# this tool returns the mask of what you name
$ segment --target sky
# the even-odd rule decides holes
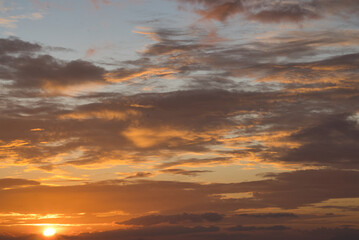
[[[62,0],[0,0],[0,240],[37,240],[44,239],[71,240],[263,240],[291,239],[296,240],[353,240],[359,238],[359,0]],[[44,236],[51,231],[57,232],[52,236]]]

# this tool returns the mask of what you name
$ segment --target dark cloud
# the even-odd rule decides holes
[[[270,93],[246,93],[217,90],[193,90],[189,91],[179,91],[160,94],[141,94],[127,97],[123,96],[104,98],[102,102],[81,105],[71,110],[63,110],[66,106],[57,103],[39,104],[35,103],[31,106],[12,105],[8,109],[4,109],[1,121],[6,128],[0,134],[0,139],[7,143],[21,138],[24,142],[29,142],[37,148],[31,148],[27,145],[21,145],[11,149],[21,156],[21,161],[45,162],[46,158],[62,152],[68,152],[82,146],[85,154],[67,162],[73,164],[88,164],[98,162],[105,158],[104,154],[113,159],[121,159],[130,152],[140,150],[137,154],[150,154],[155,150],[171,149],[181,151],[190,150],[200,152],[208,150],[207,146],[213,144],[220,144],[217,140],[218,133],[206,134],[210,130],[216,130],[221,131],[236,126],[236,122],[231,119],[235,112],[255,109],[258,104],[269,107],[265,100],[276,94]],[[164,163],[162,167],[168,167],[187,164],[223,163],[232,161],[227,157],[200,159],[188,159]],[[64,145],[48,146],[40,143],[45,141],[58,142],[64,141]],[[44,129],[44,131],[36,132],[29,131],[38,128]],[[257,100],[262,94],[263,102]],[[22,117],[29,114],[33,117]],[[120,146],[123,151],[118,151]]]
[[[199,226],[194,228],[188,228],[181,226],[164,226],[153,228],[154,227],[128,230],[121,230],[98,232],[88,233],[75,236],[61,235],[55,237],[60,240],[79,240],[83,239],[98,240],[104,239],[113,240],[121,239],[128,240],[149,239],[153,240],[156,239],[163,240],[167,239],[180,240],[184,238],[191,240],[239,240],[243,239],[248,240],[258,240],[265,239],[272,240],[287,239],[300,240],[304,239],[313,240],[340,240],[344,239],[349,240],[356,240],[359,236],[359,230],[352,228],[319,228],[311,230],[306,230],[288,229],[283,231],[272,229],[257,231],[222,231],[215,227],[208,227],[208,228]],[[36,235],[20,236],[15,237],[10,235],[1,235],[0,240],[34,240],[42,237]]]
[[[151,215],[134,218],[127,220],[123,222],[119,222],[118,224],[133,225],[152,225],[164,223],[176,224],[186,222],[193,222],[191,223],[207,221],[208,222],[217,222],[222,220],[223,216],[220,214],[216,213],[212,213],[194,214],[182,213],[184,214],[170,215]]]
[[[220,228],[213,226],[206,227],[204,226],[187,227],[183,226],[159,226],[157,227],[150,227],[135,229],[130,229],[110,231],[98,233],[83,234],[76,236],[70,237],[72,236],[68,236],[64,239],[75,239],[73,240],[82,239],[107,239],[109,240],[122,238],[121,239],[127,238],[128,239],[149,238],[152,239],[154,238],[174,236],[179,235],[183,237],[183,235],[193,234],[218,232]]]
[[[8,178],[2,178],[4,179],[0,179],[0,187],[1,189],[17,187],[29,186],[40,185],[40,183],[36,181],[24,179]]]
[[[302,88],[327,87],[329,83],[333,84],[344,83],[351,80],[352,84],[357,72],[355,67],[357,64],[352,49],[340,50],[344,45],[354,46],[359,34],[355,31],[351,31],[293,32],[276,36],[262,41],[252,41],[247,43],[227,45],[219,43],[215,45],[207,44],[203,36],[188,37],[190,32],[157,29],[152,35],[157,39],[156,43],[149,45],[144,53],[145,56],[136,62],[141,67],[137,71],[155,67],[148,62],[149,57],[146,51],[151,52],[150,57],[155,58],[160,62],[160,66],[168,68],[175,72],[174,76],[186,79],[187,87],[192,88],[240,89],[253,91],[260,91],[267,88],[271,89],[269,82],[276,82],[288,84],[288,88]],[[244,82],[238,83],[232,79],[243,77],[255,78],[262,83],[253,89]],[[162,53],[155,51],[151,51],[151,48],[161,48],[162,45],[170,45],[173,50]],[[207,74],[202,75],[194,74],[198,71],[206,71]],[[333,52],[333,47],[338,47],[337,57]],[[289,86],[289,84],[296,84],[296,86]]]
[[[259,213],[257,214],[238,214],[235,216],[242,217],[259,218],[296,218],[299,216],[293,213]]]
[[[103,75],[105,71],[103,68],[95,66],[92,63],[80,60],[68,62],[64,62],[56,59],[48,55],[43,55],[36,57],[25,57],[8,59],[7,65],[14,70],[12,72],[9,78],[15,82],[14,86],[20,88],[24,88],[28,87],[33,88],[41,88],[56,91],[66,87],[92,83],[100,83],[104,81]]]
[[[26,42],[14,37],[9,37],[11,38],[4,39],[0,39],[0,55],[9,54],[15,54],[13,53],[19,54],[35,52],[42,50],[42,46],[38,44]]]
[[[47,49],[54,50],[52,47],[43,48],[41,45],[23,41],[16,38],[10,38],[6,39],[0,39],[0,78],[4,80],[9,80],[13,81],[10,86],[21,91],[25,89],[28,91],[40,89],[54,93],[58,93],[63,91],[69,87],[93,84],[104,84],[106,70],[89,62],[81,60],[67,61],[60,60],[49,55],[43,55],[43,51]]]
[[[249,209],[244,211],[249,213],[234,214],[229,216],[224,220],[226,224],[233,224],[234,223],[238,225],[267,225],[288,225],[292,226],[299,222],[306,221],[313,221],[315,224],[315,219],[319,218],[324,219],[329,219],[328,215],[323,216],[303,214],[297,214],[289,212],[265,212],[261,213],[257,211],[251,212]],[[334,214],[332,217],[335,218]]]
[[[346,119],[355,113],[357,98],[348,96],[357,94],[355,89],[336,88],[332,90],[299,93],[271,92],[244,92],[213,89],[179,91],[162,93],[139,94],[130,96],[110,95],[90,100],[99,102],[70,107],[59,103],[36,103],[31,106],[12,104],[1,111],[2,115],[0,121],[4,127],[0,134],[0,139],[9,144],[20,139],[26,144],[15,146],[10,151],[17,153],[19,161],[49,164],[45,159],[63,152],[69,152],[81,148],[84,154],[67,160],[69,164],[92,164],[100,162],[104,159],[128,159],[128,161],[144,161],[156,151],[180,151],[209,152],[212,147],[223,145],[223,135],[239,126],[242,128],[234,133],[238,136],[245,136],[234,144],[245,146],[243,150],[235,152],[220,152],[214,151],[215,157],[189,158],[176,159],[172,156],[163,156],[164,161],[155,163],[160,168],[173,168],[177,166],[192,166],[207,164],[227,164],[235,161],[234,156],[244,156],[255,153],[259,158],[271,162],[278,161],[290,164],[302,163],[308,165],[356,167],[356,128],[355,121]],[[289,148],[284,144],[268,147],[266,138],[261,141],[260,136],[264,134],[274,134],[278,131],[294,131],[299,128],[303,129],[298,133],[293,133],[281,139],[273,140],[301,144],[298,146]],[[326,153],[316,155],[330,145],[338,151],[325,158]],[[311,131],[316,131],[315,127],[324,129],[322,138],[311,136]],[[344,110],[352,114],[333,115],[332,112],[340,112]],[[340,135],[343,141],[337,144],[334,134]],[[54,145],[41,144],[47,141],[61,143]],[[29,130],[38,128],[44,129],[44,131],[34,132]],[[303,132],[302,137],[295,135]],[[307,100],[314,104],[308,105]],[[254,135],[259,141],[255,141]],[[222,156],[218,157],[219,152]]]
[[[274,231],[279,231],[288,230],[291,228],[282,225],[268,226],[263,227],[255,226],[248,226],[236,225],[238,226],[228,228],[229,231],[261,231],[265,230]]]
[[[219,152],[224,156],[218,157],[218,152],[211,151],[215,157],[179,159],[162,155],[166,161],[157,163],[162,169],[177,166],[204,164],[220,164],[233,162],[233,155],[244,157],[253,154],[260,159],[290,163],[304,163],[308,165],[333,166],[333,161],[328,162],[310,157],[300,160],[296,156],[292,158],[289,153],[296,149],[267,147],[268,141],[254,141],[251,137],[306,128],[318,124],[331,115],[340,113],[355,114],[358,99],[355,95],[358,87],[355,81],[357,74],[356,66],[358,61],[357,54],[349,54],[312,61],[304,58],[325,52],[320,46],[351,44],[350,41],[358,38],[355,33],[333,33],[328,36],[325,32],[312,35],[306,34],[296,37],[286,35],[277,37],[269,43],[259,42],[218,47],[201,43],[201,37],[189,38],[185,32],[161,29],[152,34],[159,40],[147,48],[148,52],[142,54],[138,60],[124,63],[133,67],[119,68],[111,73],[114,78],[138,79],[156,84],[160,84],[158,79],[151,81],[149,76],[162,76],[173,72],[185,80],[184,90],[122,95],[111,93],[84,96],[65,100],[75,104],[58,104],[65,99],[45,100],[29,105],[9,100],[6,108],[2,109],[3,117],[2,121],[10,126],[2,134],[4,142],[21,139],[27,142],[31,141],[33,147],[18,147],[11,150],[18,154],[20,161],[44,162],[44,168],[50,170],[56,167],[45,160],[63,151],[68,152],[81,148],[84,154],[68,160],[68,164],[80,165],[98,163],[105,159],[145,161],[158,150],[208,152],[215,147],[223,144],[224,135],[232,130],[236,136],[247,136],[248,140],[239,141],[236,143],[246,149],[236,153]],[[42,88],[46,86],[55,91],[91,83],[103,84],[108,82],[103,75],[109,73],[102,68],[85,61],[60,61],[50,56],[41,55],[21,57],[5,56],[11,60],[2,62],[15,70],[2,72],[9,79],[13,79],[13,89],[25,91]],[[258,80],[254,85],[235,82],[233,78],[254,77]],[[149,51],[158,44],[166,44],[172,46],[172,50],[163,52]],[[47,146],[39,143],[49,141],[58,143],[63,142],[62,146]],[[47,130],[40,133],[28,132],[37,125]],[[280,141],[296,142],[295,138],[284,138]],[[208,71],[201,76],[195,73],[199,71]],[[285,57],[285,61],[275,60]],[[334,75],[332,69],[338,69]]]
[[[127,182],[123,180],[102,182],[75,186],[52,187],[48,186],[38,186],[0,191],[0,211],[10,208],[18,212],[36,211],[48,213],[89,212],[100,212],[123,211],[135,214],[152,211],[164,213],[176,213],[174,219],[188,216],[176,216],[178,212],[205,212],[209,209],[220,214],[240,209],[273,207],[288,208],[294,208],[337,198],[355,198],[359,197],[358,187],[359,175],[357,171],[331,170],[305,170],[266,175],[267,179],[248,182],[222,184],[218,183],[206,184],[183,182],[155,181],[133,181]],[[246,198],[222,198],[222,194],[235,193],[247,193],[252,192],[254,197]],[[209,215],[204,215],[202,219],[214,219]],[[27,198],[26,204],[20,200]],[[77,199],[75,202],[70,199]]]
[[[232,159],[230,158],[224,158],[219,157],[219,158],[202,159],[194,158],[190,159],[180,160],[174,162],[170,162],[164,163],[158,166],[160,168],[166,168],[176,166],[187,165],[198,166],[204,164],[223,164],[232,162]],[[166,170],[161,170],[163,171],[172,172],[176,172],[170,169],[164,169]],[[177,173],[175,174],[179,174],[181,173]],[[187,175],[189,175],[188,172]],[[186,175],[184,174],[183,174],[181,175]]]
[[[39,236],[35,235],[30,235],[18,236],[10,235],[2,234],[4,235],[0,235],[0,240],[35,240],[39,238]]]
[[[175,29],[171,29],[161,28],[152,33],[157,42],[153,44],[149,45],[143,53],[144,57],[156,56],[161,55],[160,56],[173,54],[178,56],[182,53],[191,52],[198,52],[198,50],[205,48],[206,46],[205,44],[200,42],[200,38],[198,37],[192,38],[188,38],[187,34],[188,32]]]
[[[334,0],[313,0],[307,1],[303,0],[295,1],[269,1],[261,0],[257,1],[241,0],[221,0],[217,1],[205,0],[176,0],[182,3],[189,3],[198,6],[203,6],[195,9],[195,11],[205,19],[211,20],[226,21],[227,19],[236,15],[242,15],[244,18],[257,21],[264,23],[295,22],[300,22],[306,20],[320,19],[328,16],[335,15],[354,14],[358,12],[359,8],[358,2],[354,0],[348,0],[339,2]]]
[[[325,206],[321,206],[317,208],[328,209],[337,209],[345,211],[355,212],[359,211],[359,207],[355,206],[339,206],[331,205],[327,205]]]
[[[196,176],[202,173],[212,172],[213,171],[205,170],[192,170],[176,169],[164,169],[159,171],[163,173],[175,174],[187,176]]]
[[[359,130],[356,121],[348,120],[348,116],[343,115],[339,116],[333,116],[325,120],[316,126],[305,128],[290,137],[294,140],[301,143],[301,147],[290,149],[279,158],[284,161],[324,165],[331,165],[336,167],[353,168],[357,169],[359,166],[359,154],[357,150],[359,147]]]
[[[138,172],[136,173],[135,173],[131,175],[126,177],[125,179],[129,179],[142,178],[150,177],[154,175],[153,173],[149,172]]]
[[[257,192],[254,192],[254,196],[278,206],[291,208],[293,206],[297,206],[315,202],[319,202],[333,198],[354,198],[358,197],[359,192],[352,187],[358,184],[359,176],[356,171],[326,170],[304,170],[302,171],[291,172],[276,174],[267,174],[266,177],[274,177],[274,180],[266,180],[249,183],[242,183],[243,186],[252,186],[257,185]],[[284,201],[280,201],[280,194]],[[331,195],[335,193],[335,197]],[[266,192],[268,190],[271,192]]]
[[[321,17],[318,12],[313,11],[309,6],[301,5],[294,3],[289,3],[285,4],[281,4],[277,7],[278,6],[269,6],[257,12],[250,12],[247,16],[247,18],[252,20],[259,21],[265,23],[269,23],[292,22],[300,22],[305,20],[309,20],[318,19]]]

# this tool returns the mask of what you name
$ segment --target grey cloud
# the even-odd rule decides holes
[[[126,177],[125,179],[129,179],[142,178],[150,177],[154,175],[153,173],[149,172],[138,172],[136,173],[135,173],[131,175]]]
[[[6,39],[0,39],[0,79],[13,81],[7,87],[11,86],[16,89],[21,90],[25,89],[28,90],[50,90],[53,92],[57,92],[62,90],[67,87],[88,84],[104,84],[105,80],[104,75],[107,71],[101,67],[95,65],[90,62],[81,60],[67,61],[60,60],[48,55],[43,55],[43,51],[50,48],[45,48],[38,44],[23,41],[16,38],[10,38]]]
[[[132,225],[152,225],[164,223],[176,224],[186,222],[193,222],[191,223],[207,221],[208,222],[216,222],[221,221],[223,217],[221,214],[215,213],[192,214],[186,213],[182,213],[184,214],[170,215],[150,215],[134,218],[121,222],[117,223],[119,224]]]
[[[339,206],[331,205],[327,205],[325,206],[321,206],[317,208],[328,209],[337,209],[345,211],[355,212],[359,211],[359,207],[357,206]]]
[[[359,176],[356,171],[351,171],[331,170],[310,170],[296,171],[291,173],[271,174],[265,175],[268,177],[273,177],[273,180],[267,180],[249,183],[242,183],[241,186],[247,186],[258,187],[256,191],[254,191],[254,197],[262,199],[268,203],[280,206],[283,208],[290,208],[296,206],[322,201],[333,198],[358,197],[359,192],[353,187],[358,184]]]
[[[196,176],[202,173],[212,172],[213,171],[205,170],[191,170],[179,169],[175,169],[171,168],[173,169],[168,169],[160,170],[160,172],[164,173],[175,174],[187,176]]]
[[[250,210],[245,210],[246,213],[236,214],[228,216],[225,220],[226,224],[231,224],[235,223],[238,225],[288,225],[292,226],[299,222],[318,218],[320,217],[316,215],[296,214],[289,212],[268,212],[258,213],[258,211],[254,211],[253,214]],[[327,219],[330,217],[326,215],[321,218]],[[331,216],[334,217],[336,216]]]
[[[238,214],[235,216],[242,217],[259,218],[296,218],[299,216],[293,213],[283,213],[279,212],[281,213],[267,213],[249,214]]]
[[[11,75],[12,78],[15,82],[14,86],[19,87],[52,88],[58,88],[87,83],[100,83],[104,81],[103,75],[106,71],[102,68],[94,65],[88,62],[80,60],[68,62],[62,62],[48,55],[44,55],[34,58],[25,57],[20,59],[14,59],[14,62],[9,66],[15,70]]]
[[[355,171],[331,170],[305,170],[266,175],[267,179],[257,181],[222,184],[218,183],[206,184],[183,182],[149,181],[132,181],[128,183],[122,180],[102,182],[75,186],[52,187],[48,186],[38,186],[0,191],[0,211],[11,208],[15,211],[35,211],[51,213],[63,212],[67,213],[72,211],[81,212],[103,212],[119,210],[135,214],[151,211],[157,211],[162,213],[171,212],[205,212],[209,209],[220,214],[240,209],[273,207],[288,208],[295,208],[336,198],[354,198],[359,197],[358,187],[359,181],[359,174]],[[248,193],[253,192],[253,198],[223,199],[220,195],[231,193]],[[26,203],[19,204],[20,199],[28,199]],[[202,219],[215,219],[210,216],[202,216]],[[76,198],[75,202],[70,200]],[[99,204],[105,202],[109,204]]]
[[[0,55],[14,53],[18,54],[36,52],[42,50],[42,46],[38,45],[40,44],[26,42],[14,37],[9,37],[11,38],[4,39],[0,39]]]
[[[150,239],[162,237],[173,237],[177,235],[183,237],[189,234],[192,235],[202,233],[212,233],[217,232],[220,230],[218,227],[212,226],[207,227],[203,226],[188,227],[182,226],[160,226],[156,227],[151,227],[135,229],[130,229],[110,231],[100,233],[87,233],[72,237],[67,235],[65,239],[75,239],[73,240],[82,239],[107,239],[109,240],[122,238],[132,239],[136,239],[145,237]]]
[[[74,159],[69,159],[67,164],[89,164],[98,162],[106,156],[112,159],[120,159],[131,153],[136,161],[145,161],[147,156],[164,149],[170,149],[174,151],[185,151],[189,150],[199,152],[208,151],[209,147],[222,144],[218,139],[219,135],[206,135],[207,131],[228,131],[242,125],[243,131],[236,133],[245,136],[259,135],[264,131],[262,127],[266,127],[266,131],[282,131],[311,128],[315,125],[319,126],[330,119],[332,114],[320,110],[327,109],[335,112],[345,110],[349,112],[355,111],[356,98],[348,98],[344,96],[355,94],[355,90],[337,88],[322,92],[297,93],[273,92],[245,92],[218,90],[192,90],[161,93],[140,94],[129,96],[125,96],[109,94],[101,97],[79,99],[96,103],[84,104],[65,110],[66,106],[57,103],[37,104],[27,106],[11,104],[8,108],[2,109],[1,126],[8,126],[0,132],[0,140],[9,142],[21,139],[32,144],[33,148],[29,148],[25,145],[12,149],[21,155],[21,162],[42,162],[47,166],[46,158],[62,152],[68,152],[82,146],[84,154]],[[281,161],[289,163],[299,163],[328,166],[340,165],[333,158],[323,159],[315,158],[315,155],[304,155],[300,158],[296,156],[291,157],[291,152],[301,151],[302,147],[289,149],[281,147],[269,148],[261,143],[255,143],[250,140],[237,142],[246,146],[246,149],[234,153],[227,152],[225,156],[210,158],[169,159],[156,165],[160,168],[172,168],[183,165],[216,164],[229,163],[233,161],[232,156],[243,156],[252,153],[269,161]],[[149,139],[154,141],[152,145],[140,148],[125,136],[126,130],[135,129],[153,129],[157,131],[175,130],[179,132],[192,133],[194,137],[168,135],[167,141],[157,141],[157,135],[148,135]],[[347,140],[347,148],[355,149],[355,123],[345,120],[347,114],[335,121],[343,126],[336,130],[337,125],[332,125],[332,131],[327,127],[328,132],[323,131],[324,136],[333,131],[342,131]],[[303,147],[321,143],[322,139],[316,138],[299,138],[294,135],[285,139],[292,142],[303,142]],[[342,160],[342,165],[355,166],[355,152],[351,151],[351,161]],[[49,141],[64,143],[56,146],[46,146],[40,142]],[[327,144],[335,144],[335,138],[329,136]],[[43,128],[42,132],[30,132],[36,128]],[[336,154],[349,155],[350,151]],[[306,105],[307,100],[316,104]],[[339,103],[333,106],[332,99]],[[141,148],[141,152],[133,152]],[[336,146],[343,146],[344,142]]]
[[[176,0],[182,3],[188,3],[203,7],[204,8],[196,7],[195,11],[205,19],[210,19],[221,21],[226,21],[227,19],[236,15],[242,15],[245,19],[249,19],[265,23],[294,22],[300,22],[306,20],[312,20],[319,19],[336,14],[342,15],[349,14],[354,14],[358,12],[359,8],[358,2],[354,0],[337,1],[333,0],[313,0],[307,1],[303,0],[295,1],[270,1],[260,0],[256,1],[242,0],[222,0],[218,1],[202,0]]]
[[[268,7],[269,9],[260,10],[256,13],[249,13],[247,17],[249,19],[259,21],[265,23],[269,23],[292,22],[300,22],[305,20],[309,20],[318,19],[321,17],[318,13],[309,8],[295,4],[296,3],[292,4],[284,4],[277,8]]]
[[[200,38],[188,38],[188,32],[181,30],[175,29],[171,29],[161,28],[157,29],[154,35],[157,39],[157,42],[149,46],[144,53],[144,61],[146,57],[160,55],[174,54],[176,55],[182,52],[186,52],[195,51],[203,48],[207,45],[200,43]]]
[[[279,37],[270,44],[259,42],[239,45],[229,48],[223,45],[219,47],[204,45],[198,48],[182,48],[182,45],[199,45],[200,39],[186,37],[185,33],[163,29],[156,32],[161,41],[149,46],[162,43],[171,45],[176,53],[154,53],[127,64],[134,65],[137,70],[143,70],[151,67],[151,59],[168,54],[164,61],[164,67],[175,69],[186,82],[186,90],[127,95],[112,93],[95,94],[65,100],[71,102],[65,106],[55,103],[65,99],[46,99],[41,107],[36,104],[18,106],[18,102],[10,102],[2,111],[2,122],[9,127],[0,134],[1,139],[6,142],[21,139],[32,143],[32,148],[24,146],[12,149],[19,154],[18,161],[42,163],[44,168],[50,170],[55,167],[45,160],[59,153],[73,151],[79,148],[83,149],[83,155],[68,160],[67,164],[81,165],[101,162],[105,159],[124,159],[131,154],[131,161],[145,161],[153,154],[161,154],[163,150],[204,152],[222,144],[221,139],[226,132],[237,129],[236,136],[257,136],[278,131],[293,131],[299,128],[303,129],[318,124],[331,115],[345,112],[352,114],[357,111],[356,107],[358,100],[355,96],[358,87],[355,81],[357,74],[356,66],[358,59],[357,54],[350,54],[313,61],[304,61],[306,57],[317,54],[320,45],[342,44],[356,34],[343,36],[339,33],[333,33],[337,38],[328,37],[325,33],[301,36],[297,41],[284,36]],[[17,69],[9,78],[17,79],[12,87],[23,90],[40,88],[49,79],[54,87],[65,87],[90,83],[103,83],[103,69],[85,61],[60,62],[52,57],[42,55],[35,57],[11,58],[14,62],[10,65]],[[301,159],[289,155],[297,149],[279,148],[268,148],[266,142],[247,141],[237,142],[246,149],[232,155],[228,152],[222,158],[194,159],[173,159],[163,155],[164,162],[158,163],[159,168],[166,168],[184,165],[231,163],[233,156],[245,156],[253,153],[260,159],[273,162],[300,163],[311,165],[334,166],[334,160],[327,161],[308,157]],[[163,139],[153,134],[144,138],[153,142],[145,146],[136,146],[136,139],[130,139],[128,132],[131,128],[158,131],[175,130],[178,136],[170,134]],[[236,84],[232,78],[248,77],[252,74],[263,82]],[[332,74],[331,67],[337,67],[344,64],[337,72],[342,82],[326,82]],[[62,146],[48,146],[39,144],[50,139],[54,142],[62,142]],[[181,59],[194,59],[193,63],[182,63],[176,58],[181,53]],[[47,131],[33,133],[28,130],[40,126]],[[200,77],[194,74],[197,70],[212,70]],[[352,167],[356,164],[354,159],[345,165]],[[271,61],[285,56],[285,61]],[[294,137],[280,140],[297,141]],[[124,76],[130,68],[122,68]],[[281,75],[289,82],[280,82]],[[15,63],[24,61],[17,68]],[[187,134],[193,134],[194,138],[188,138]],[[212,75],[212,71],[221,71]],[[64,79],[57,77],[61,73]],[[261,78],[267,78],[266,82]]]
[[[256,226],[246,226],[238,225],[234,227],[226,228],[230,231],[261,231],[265,230],[272,231],[279,231],[288,230],[291,228],[282,225],[268,226],[260,226],[262,227]]]
[[[10,178],[2,178],[4,179],[0,179],[0,189],[9,188],[18,187],[29,186],[33,186],[40,185],[40,183],[36,181],[24,179]]]
[[[293,140],[301,143],[301,146],[286,151],[279,159],[286,162],[314,163],[320,165],[331,165],[335,167],[354,168],[358,168],[359,164],[359,154],[357,150],[359,147],[359,130],[355,121],[347,120],[347,115],[338,115],[324,120],[320,123],[318,125],[306,128],[291,136]]]
[[[31,235],[17,236],[12,235],[8,234],[9,235],[3,234],[1,235],[0,236],[0,240],[34,240],[38,239],[39,236],[35,235]]]
[[[311,230],[306,230],[290,229],[283,231],[273,230],[246,231],[224,231],[214,227],[201,227],[191,228],[180,226],[166,227],[144,228],[126,230],[121,230],[98,232],[83,234],[75,236],[63,235],[57,236],[57,239],[62,240],[79,240],[84,239],[97,240],[101,240],[105,239],[110,240],[115,240],[119,239],[130,240],[146,239],[155,240],[153,239],[162,240],[168,239],[175,240],[181,240],[184,238],[191,240],[260,240],[265,239],[272,240],[285,239],[300,240],[304,239],[311,240],[340,240],[344,239],[349,240],[356,240],[359,236],[359,230],[354,228],[318,228]],[[35,235],[21,236],[16,237],[8,235],[1,235],[0,240],[34,240],[39,238],[40,236]],[[160,235],[159,230],[164,233]]]
[[[231,77],[237,78],[246,77],[257,78],[258,80],[265,79],[269,82],[301,83],[302,86],[308,83],[324,83],[332,81],[337,84],[339,74],[343,80],[354,79],[357,74],[355,66],[357,65],[352,49],[341,50],[345,44],[354,45],[358,37],[357,31],[326,31],[314,33],[310,32],[294,32],[273,37],[264,41],[253,41],[249,43],[233,44],[229,47],[220,43],[213,45],[207,44],[199,37],[188,38],[185,32],[174,33],[165,29],[157,29],[154,34],[160,39],[147,48],[149,54],[161,62],[161,66],[165,66],[176,71],[176,75],[185,78],[189,87],[227,89],[248,89],[249,85],[235,83]],[[162,45],[171,45],[174,51],[166,51],[167,56],[162,60],[163,54],[157,51],[151,51],[151,48],[161,48]],[[137,61],[140,65],[140,69],[150,67],[148,61]],[[201,76],[195,75],[195,71],[208,71],[207,75]],[[269,85],[262,82],[255,90],[263,89]],[[333,55],[333,46],[338,46],[338,56]],[[334,77],[330,71],[330,67],[338,68]],[[148,59],[148,55],[142,59]],[[315,55],[315,61],[312,60]]]
[[[214,158],[202,159],[194,158],[182,160],[180,160],[173,162],[166,162],[159,165],[158,168],[167,168],[175,166],[188,165],[192,165],[197,166],[203,164],[217,164],[215,163],[221,164],[228,163],[232,161],[232,160],[233,159],[229,158],[217,157],[219,158]],[[166,169],[161,171],[172,172],[177,172],[176,174],[182,174],[178,171],[174,171],[170,169]],[[186,174],[181,173],[184,175]]]

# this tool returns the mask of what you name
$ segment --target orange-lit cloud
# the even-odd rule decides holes
[[[247,19],[257,21],[264,23],[299,22],[306,20],[317,20],[334,14],[340,12],[340,13],[353,14],[357,13],[359,8],[357,2],[353,0],[347,0],[339,3],[334,1],[329,2],[321,0],[316,0],[304,1],[300,0],[295,2],[270,2],[263,0],[258,1],[238,0],[234,1],[228,0],[210,1],[212,0],[176,0],[181,3],[188,3],[197,6],[203,6],[201,7],[195,8],[195,12],[201,15],[204,19],[213,20],[224,21],[236,15],[241,15]]]

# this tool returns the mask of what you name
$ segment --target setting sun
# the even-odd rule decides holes
[[[50,228],[46,228],[43,232],[43,235],[47,237],[50,237],[55,235],[56,231],[54,228],[48,227]]]

